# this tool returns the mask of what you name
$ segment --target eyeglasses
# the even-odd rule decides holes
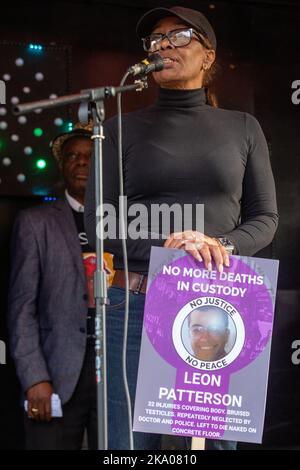
[[[200,43],[207,47],[204,40],[200,34],[192,28],[188,29],[179,29],[170,31],[165,34],[159,33],[155,33],[142,39],[143,43],[143,47],[146,52],[155,52],[161,49],[161,44],[164,39],[167,38],[170,44],[176,48],[181,47],[187,46],[191,41],[193,37],[193,34],[195,34]]]
[[[220,336],[225,334],[226,328],[223,326],[219,326],[213,325],[205,327],[206,326],[198,325],[192,325],[190,328],[191,334],[194,336],[203,335],[201,334],[207,333],[213,335],[218,335]]]

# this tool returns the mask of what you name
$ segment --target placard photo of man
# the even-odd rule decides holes
[[[233,321],[225,311],[217,307],[211,306],[207,307],[200,307],[192,311],[188,316],[186,320],[188,327],[188,332],[189,348],[191,353],[197,360],[212,362],[220,359],[226,356],[232,349],[234,345],[236,337],[236,329]],[[186,343],[187,335],[185,335],[184,343]]]

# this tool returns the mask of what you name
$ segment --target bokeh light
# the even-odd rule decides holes
[[[47,167],[47,163],[45,159],[43,158],[41,158],[37,160],[35,165],[38,169],[43,170]]]
[[[41,137],[43,134],[43,130],[40,128],[35,128],[33,132],[34,136],[37,137]]]

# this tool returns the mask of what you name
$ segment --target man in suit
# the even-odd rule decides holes
[[[93,289],[90,288],[95,268],[95,254],[88,244],[83,224],[84,197],[90,163],[92,145],[90,128],[78,126],[74,131],[58,136],[52,144],[52,151],[59,164],[66,186],[65,196],[55,202],[21,211],[15,222],[12,240],[12,265],[10,282],[8,318],[9,322],[11,351],[25,397],[28,401],[28,411],[25,416],[26,449],[80,449],[85,429],[90,449],[97,449],[97,414],[94,363],[94,308]],[[51,397],[53,393],[58,394],[62,404],[63,418],[51,417]]]

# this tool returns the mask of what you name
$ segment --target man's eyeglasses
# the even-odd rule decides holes
[[[178,29],[170,31],[165,34],[159,33],[155,33],[142,39],[143,43],[143,47],[146,52],[155,52],[161,49],[161,44],[164,39],[167,38],[170,44],[176,48],[181,47],[187,46],[191,41],[193,37],[193,33],[201,43],[206,47],[207,47],[204,40],[200,34],[192,28],[188,29]]]
[[[203,335],[201,334],[207,333],[213,335],[221,335],[225,334],[226,328],[222,325],[217,326],[217,325],[206,326],[198,325],[192,325],[190,328],[191,334],[194,336]]]

